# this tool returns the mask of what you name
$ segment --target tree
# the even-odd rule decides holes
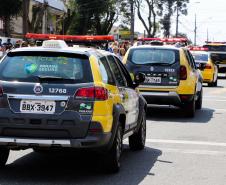
[[[10,36],[10,32],[12,28],[10,25],[10,19],[16,16],[20,13],[22,6],[22,2],[19,0],[8,0],[6,1],[1,1],[0,10],[0,19],[2,19],[4,23],[4,34],[7,38],[8,37]]]
[[[154,37],[158,31],[159,25],[157,21],[157,16],[162,14],[162,1],[160,0],[135,0],[135,3],[137,10],[138,17],[142,23],[145,28],[145,29],[147,32],[147,36],[150,37]],[[142,14],[142,12],[146,12],[144,10],[145,7],[145,10],[148,10],[147,14],[149,15],[147,16]],[[146,16],[148,18],[145,20]]]
[[[189,0],[176,0],[174,8],[174,12],[176,12],[176,37],[178,34],[178,29],[179,17],[181,14],[186,15],[187,15],[187,5],[189,2]]]
[[[175,0],[165,0],[164,9],[164,13],[163,17],[160,21],[160,22],[162,25],[162,26],[164,37],[168,37],[167,38],[170,36],[171,22],[171,18],[173,14],[173,7]]]
[[[70,28],[69,33],[74,34],[79,34],[83,35],[88,34],[100,34],[100,35],[109,33],[113,25],[117,20],[120,12],[119,6],[121,2],[122,1],[116,0],[92,0],[94,1],[86,0],[75,0],[76,5],[76,9],[72,10],[76,12],[73,17],[73,21],[71,24]]]
[[[31,18],[29,18],[30,0],[23,0],[23,33],[26,34],[27,32],[31,32],[38,33],[42,27],[42,23],[44,14],[48,7],[48,3],[46,2],[38,4],[40,5],[32,6],[32,14]]]

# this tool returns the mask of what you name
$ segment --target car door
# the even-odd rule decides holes
[[[120,94],[123,106],[124,106],[126,113],[126,130],[128,130],[136,126],[139,112],[139,97],[135,90],[130,86],[131,82],[129,81],[128,76],[125,76],[125,74],[122,63],[121,62],[117,57],[109,56],[108,55],[109,64],[113,73],[116,78],[117,85],[119,89]]]
[[[196,93],[201,91],[202,87],[202,79],[200,71],[197,69],[194,59],[191,53],[187,50],[186,51],[186,56],[187,54],[189,64],[192,70],[193,75],[196,77]]]

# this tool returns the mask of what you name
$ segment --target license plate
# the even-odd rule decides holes
[[[54,101],[37,100],[21,100],[20,105],[20,111],[23,113],[36,113],[53,114],[55,112],[56,102]]]
[[[146,77],[145,79],[145,83],[161,83],[161,77]]]

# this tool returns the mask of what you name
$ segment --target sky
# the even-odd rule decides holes
[[[179,18],[179,32],[186,33],[190,39],[194,42],[195,17],[196,14],[197,22],[197,44],[202,45],[207,39],[207,33],[208,31],[208,35],[209,41],[226,41],[226,0],[190,0],[190,2],[188,5],[188,14],[187,16],[181,15]],[[135,31],[138,31],[142,33],[144,32],[144,28],[143,28],[142,24],[136,16],[135,27]],[[172,20],[172,26],[171,33],[175,34],[176,22],[176,18],[177,17],[173,16],[171,22]]]

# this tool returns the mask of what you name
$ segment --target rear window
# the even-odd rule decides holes
[[[193,56],[196,62],[202,61],[203,62],[208,62],[208,54],[194,53],[192,53]]]
[[[43,52],[21,52],[19,53],[9,53],[7,57],[1,62],[0,67],[0,80],[14,81],[33,82],[38,82],[42,80],[48,79],[48,81],[52,80],[53,81],[58,82],[81,83],[85,83],[93,81],[88,57],[84,55],[72,54],[65,53]]]
[[[168,65],[175,63],[178,59],[178,51],[174,50],[167,49],[145,48],[140,48],[138,49],[132,49],[129,57],[130,61],[136,64],[170,64]]]

